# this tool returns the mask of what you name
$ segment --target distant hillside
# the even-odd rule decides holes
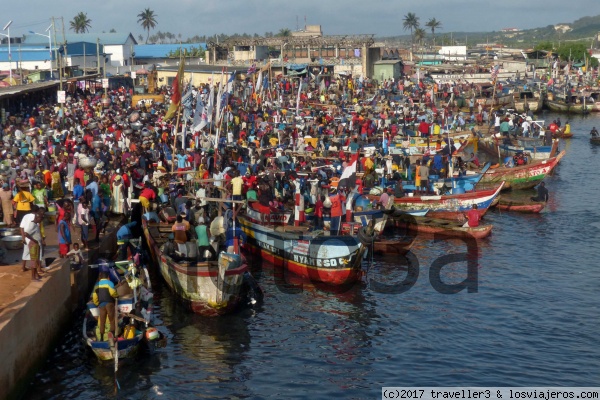
[[[600,15],[595,16],[587,16],[570,23],[564,21],[563,25],[569,25],[572,29],[564,33],[555,29],[553,25],[514,32],[454,32],[450,33],[444,32],[436,32],[436,45],[448,45],[452,44],[459,45],[472,45],[484,43],[494,43],[517,47],[529,48],[542,41],[558,42],[581,40],[590,40],[590,42],[597,36],[600,31]],[[410,35],[400,35],[402,36],[377,38],[376,40],[388,43],[403,44],[410,44]],[[429,33],[425,39],[425,43],[429,44],[433,41]]]

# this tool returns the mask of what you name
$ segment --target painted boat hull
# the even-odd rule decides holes
[[[439,236],[461,238],[469,238],[482,239],[490,235],[493,227],[491,224],[481,225],[477,227],[462,227],[463,223],[458,223],[453,221],[443,220],[426,217],[420,217],[412,218],[400,217],[393,220],[396,226],[415,232],[432,235]]]
[[[379,240],[379,239],[374,242],[373,246],[373,250],[375,254],[390,254],[403,255],[407,253],[411,248],[415,240]]]
[[[508,188],[518,190],[533,188],[554,170],[566,152],[563,151],[555,157],[546,160],[534,161],[530,164],[515,167],[511,168],[501,167],[494,169],[490,169],[482,176],[481,183],[495,183],[506,182],[504,188]]]
[[[360,279],[362,257],[366,248],[355,236],[333,236],[315,235],[309,232],[294,232],[286,231],[284,226],[262,225],[243,216],[238,216],[240,226],[249,239],[243,247],[254,254],[259,254],[265,260],[277,267],[282,267],[295,275],[316,282],[320,282],[331,285],[339,285],[353,283]]]
[[[435,196],[426,196],[404,197],[395,199],[394,208],[402,212],[429,209],[427,215],[432,218],[437,218],[448,219],[464,221],[464,213],[472,209],[473,204],[477,204],[480,215],[483,216],[493,201],[498,195],[504,186],[503,182],[496,187],[488,190],[481,190],[458,194]],[[368,196],[374,199],[378,200],[377,196]]]
[[[151,231],[153,226],[143,219],[142,223],[146,239],[152,256],[163,278],[169,287],[178,297],[186,305],[195,313],[211,317],[222,315],[235,311],[241,303],[244,274],[247,270],[247,265],[240,260],[234,261],[240,265],[232,269],[227,266],[228,260],[221,260],[224,256],[231,257],[229,253],[219,254],[219,261],[214,261],[190,263],[179,263],[163,253],[161,246],[154,238]],[[233,259],[228,262],[234,263]]]

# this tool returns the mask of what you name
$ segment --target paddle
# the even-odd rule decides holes
[[[473,188],[475,191],[476,186],[480,181],[483,177],[484,175],[490,167],[491,166],[491,162],[487,162],[482,169],[480,173],[480,175],[473,184]]]

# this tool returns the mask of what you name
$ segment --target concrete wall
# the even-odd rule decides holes
[[[67,326],[71,314],[85,305],[97,277],[97,270],[84,268],[76,272],[71,272],[68,259],[57,259],[51,266],[51,273],[41,282],[34,282],[25,288],[13,302],[0,315],[0,340],[2,352],[2,362],[0,362],[0,399],[19,399],[27,389],[27,385],[52,349],[57,339]],[[117,252],[116,233],[123,220],[111,220],[99,247],[88,252],[87,264],[94,264],[99,257],[111,257]]]
[[[66,259],[53,264],[53,272],[42,282],[30,284],[18,297],[0,316],[0,343],[2,343],[2,361],[0,365],[0,398],[17,398],[24,393],[27,384],[43,360],[56,337],[68,321],[71,310],[71,297],[70,268]]]

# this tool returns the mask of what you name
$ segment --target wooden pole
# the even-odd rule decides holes
[[[181,112],[181,98],[178,108],[176,123],[174,129],[172,155],[172,172],[176,171],[175,170],[175,163],[176,153],[177,147],[176,149],[177,132],[180,120]],[[181,93],[183,88],[182,89],[183,76],[181,77],[177,76],[178,82],[178,88]],[[183,53],[185,53],[185,49],[184,52],[180,52],[180,63],[183,62],[185,55],[182,56]],[[185,72],[184,70],[182,76]]]

